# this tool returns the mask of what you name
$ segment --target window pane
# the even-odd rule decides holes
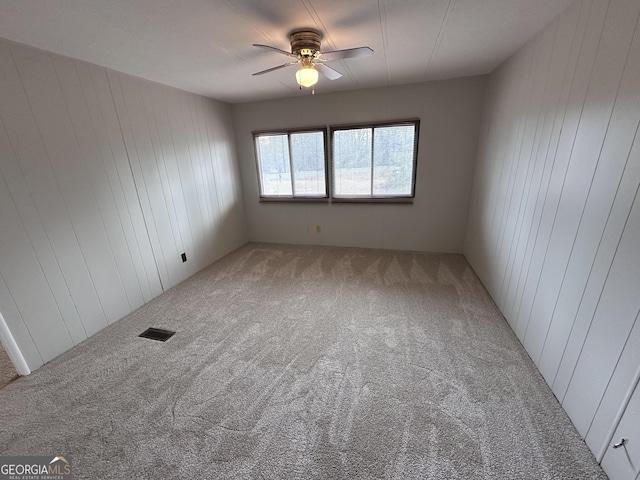
[[[412,195],[412,177],[414,157],[414,135],[415,129],[413,125],[399,125],[395,126],[376,127],[374,131],[373,184],[373,196],[406,195]]]
[[[291,151],[293,159],[294,175],[294,191],[296,196],[326,196],[325,173],[324,134],[320,132],[308,132],[291,134]]]
[[[336,130],[333,134],[333,151],[334,195],[339,196],[362,195],[371,195],[371,136],[372,132],[371,128],[360,128],[347,130]]]
[[[256,138],[258,154],[262,196],[292,196],[292,188],[287,135],[265,135]]]

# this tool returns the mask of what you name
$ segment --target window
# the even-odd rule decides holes
[[[288,199],[319,199],[328,197],[326,171],[326,129],[313,129],[312,130],[263,133],[254,133],[254,140],[255,146],[261,199]]]
[[[332,196],[337,199],[371,199],[414,198],[419,121],[415,121],[331,128],[332,152]]]
[[[378,123],[373,124],[314,128],[253,133],[261,201],[328,201],[330,189],[332,200],[339,202],[410,202],[415,195],[415,185],[419,120]],[[331,187],[329,187],[327,152],[327,132],[331,134]]]

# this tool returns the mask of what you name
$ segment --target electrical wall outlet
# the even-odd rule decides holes
[[[321,227],[320,225],[316,225],[315,229],[316,233],[321,233]]]
[[[181,256],[182,261],[183,263],[187,261],[187,258],[186,253],[182,253]]]

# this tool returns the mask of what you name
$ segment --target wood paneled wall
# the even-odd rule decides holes
[[[640,202],[637,191],[640,184],[640,50],[640,0],[579,0],[490,76],[468,222],[465,254],[535,363],[596,456],[601,459],[616,417],[640,363]]]
[[[8,41],[0,40],[0,310],[32,371],[247,241],[229,105]],[[188,261],[183,264],[179,255],[185,251]]]

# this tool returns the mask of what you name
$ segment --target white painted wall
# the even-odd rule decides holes
[[[0,310],[31,371],[168,289],[247,241],[229,105],[8,41],[0,40]],[[186,252],[189,260],[184,264],[179,260],[181,252]]]
[[[640,142],[638,131],[640,120],[640,0],[580,0],[490,76],[484,113],[464,252],[517,335],[598,459],[609,447],[611,429],[640,364],[639,312],[640,302]]]
[[[368,89],[322,95],[322,78],[313,97],[308,91],[292,98],[233,105],[233,113],[250,240],[257,241],[297,244],[333,245],[423,251],[454,252],[462,251],[478,130],[485,87],[485,76],[386,88]],[[348,204],[260,203],[252,131],[381,121],[411,118],[421,118],[415,200],[412,205],[396,204]],[[316,233],[316,225],[321,226],[321,233]]]

